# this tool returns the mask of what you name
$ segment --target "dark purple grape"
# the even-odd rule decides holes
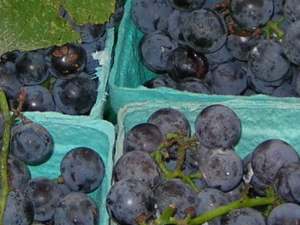
[[[187,46],[179,46],[179,47],[173,50],[170,54],[167,60],[166,68],[167,72],[172,79],[176,82],[177,82],[185,78],[192,77],[198,78],[200,79],[204,79],[206,74],[208,70],[208,63],[206,57],[202,54],[195,51],[189,47]]]
[[[299,156],[297,152],[291,145],[284,141],[277,139],[269,139],[259,144],[255,149],[253,153],[251,163],[254,173],[257,177],[260,180],[264,183],[268,185],[273,185],[274,183],[275,177],[279,170],[284,166],[292,162],[299,162]]]
[[[54,213],[55,209],[60,201],[62,199],[63,195],[62,191],[55,182],[47,178],[42,177],[38,177],[30,180],[27,184],[24,190],[24,192],[32,202],[34,207],[34,220],[41,221],[47,221],[51,219]]]
[[[242,0],[231,0],[230,3],[229,7],[230,11],[230,14],[233,20],[243,29],[249,31],[254,31],[255,29],[263,27],[270,19],[273,14],[274,7],[273,4],[273,0],[246,0],[248,1]]]
[[[12,190],[8,193],[6,206],[3,217],[3,224],[12,225],[27,225],[32,224],[34,217],[34,209],[33,204],[31,201],[24,193],[17,189],[13,189],[15,190]]]
[[[18,73],[17,76],[21,83],[25,85],[36,85],[41,84],[49,77],[49,73],[46,67],[45,59],[45,55],[38,51],[34,51],[30,52],[25,52],[18,56],[15,62],[16,66],[16,69]]]
[[[55,225],[79,224],[90,225],[98,225],[100,220],[99,209],[97,205],[92,198],[87,195],[83,193],[77,192],[72,192],[63,198],[61,200],[58,204],[55,210],[53,217],[53,221]]]
[[[230,61],[234,59],[232,55],[230,54],[225,45],[224,44],[221,48],[214,52],[210,53],[208,53],[204,54],[209,64],[209,68],[213,68],[215,66],[219,65],[220,63],[224,63],[228,61]]]
[[[162,182],[155,187],[154,193],[159,213],[161,213],[171,204],[175,205],[176,209],[174,217],[180,219],[184,219],[188,214],[193,215],[195,214],[198,204],[198,200],[196,192],[192,188],[192,187],[180,179],[170,179]]]
[[[212,94],[212,91],[210,86],[203,80],[197,78],[189,77],[191,78],[186,78],[178,82],[178,90],[190,92],[195,93],[209,94],[208,95]]]
[[[299,184],[300,178],[300,162],[298,161],[299,162],[294,162],[290,163],[283,167],[281,167],[275,177],[275,187],[277,192],[282,199],[286,202],[296,203],[299,204],[300,202],[300,188],[298,184]]]
[[[187,45],[184,39],[182,31],[183,31],[183,27],[185,22],[185,19],[189,16],[189,12],[184,12],[176,9],[169,15],[168,22],[168,31],[171,37],[175,40],[181,44]]]
[[[200,8],[205,4],[206,0],[170,0],[170,2],[173,6],[175,8],[178,10],[183,11],[192,11]]]
[[[139,57],[144,66],[148,69],[156,73],[165,73],[166,71],[166,67],[168,58],[172,51],[178,47],[178,43],[174,40],[170,38],[166,31],[156,31],[149,34],[145,34],[142,38],[139,43],[138,49]]]
[[[72,191],[79,191],[85,193],[89,193],[97,189],[100,185],[103,179],[105,172],[105,166],[103,160],[99,154],[91,148],[83,147],[77,147],[68,151],[61,161],[60,169],[62,178],[63,177],[64,181]]]
[[[47,161],[51,156],[53,152],[53,140],[48,130],[43,126],[33,122],[28,123],[22,123],[17,125],[13,127],[11,132],[10,149],[11,153],[21,160],[30,165],[39,165]]]
[[[167,31],[168,22],[168,18],[171,13],[172,13],[173,9],[173,7],[168,0],[134,0],[131,9],[131,16],[132,20],[138,29],[144,33],[149,34],[153,32],[158,30],[162,30]]]
[[[126,224],[139,225],[141,221],[147,222],[155,213],[155,204],[154,195],[151,189],[144,183],[140,181],[133,179],[126,179],[118,182],[113,185],[110,189],[107,195],[106,201],[106,205],[107,211],[110,216],[113,220],[119,224]]]
[[[228,107],[223,105],[215,104],[216,105],[211,105],[202,110],[197,117],[195,123],[195,128],[196,134],[201,144],[209,148],[219,147],[230,148],[234,147],[238,142],[241,136],[241,120],[233,110]]]
[[[39,85],[35,85],[33,86],[27,86],[23,87],[24,95],[24,101],[22,105],[22,111],[24,112],[33,111],[46,112],[51,111],[55,111],[55,104],[51,93],[48,89],[43,86]],[[18,107],[19,103],[20,92],[15,96],[14,101],[15,108],[16,107]]]
[[[135,150],[136,151],[131,151],[124,154],[119,158],[113,168],[113,175],[115,182],[126,179],[130,179],[130,178],[138,180],[143,182],[147,184],[151,189],[155,187],[162,179],[162,173],[157,163],[153,157],[147,152]]]
[[[296,225],[300,223],[300,207],[298,204],[290,203],[283,203],[273,208],[273,209],[270,213],[267,219],[267,224],[270,225]]]
[[[7,52],[5,53],[0,56],[0,61],[3,62],[10,62],[14,63],[17,57],[21,55],[22,53],[22,52],[18,50],[13,50],[15,51]]]
[[[298,1],[296,0],[285,0],[284,3],[284,4],[282,9],[285,20],[286,20],[290,23],[292,23],[296,21],[300,20],[300,6]]]
[[[84,49],[78,44],[72,43],[67,43],[67,44],[60,46],[54,46],[48,51],[46,61],[47,59],[47,64],[52,75],[58,78],[63,79],[68,79],[73,78],[79,75],[83,70],[85,66],[86,60],[86,53]]]
[[[300,34],[300,22],[299,20],[290,24],[286,30],[283,37],[282,42],[283,51],[287,58],[294,64],[299,66],[300,64],[300,42],[298,38]]]
[[[86,73],[82,72],[80,75],[72,79],[57,79],[54,84],[53,91],[53,97],[56,105],[59,110],[65,114],[74,115],[85,115],[89,113],[94,105],[96,101],[97,97],[97,89],[98,83],[96,79]]]
[[[201,9],[191,12],[187,19],[185,21],[183,32],[184,39],[188,45],[194,49],[194,50],[205,54],[214,52],[221,48],[225,43],[227,39],[227,32],[228,34],[227,26],[224,20],[218,13],[213,10],[206,8],[208,9]]]
[[[156,111],[150,115],[147,122],[156,125],[165,137],[169,134],[176,134],[189,137],[191,134],[191,128],[188,120],[184,114],[177,110],[172,108],[163,108]]]
[[[266,222],[264,217],[261,212],[255,209],[251,208],[243,208],[239,209],[235,209],[226,215],[222,217],[222,225],[242,225],[240,224],[247,225],[266,225]]]
[[[203,174],[203,178],[209,187],[220,189],[222,191],[229,191],[233,189],[239,185],[242,180],[243,174],[243,165],[242,160],[235,151],[231,149],[219,148],[213,148],[208,151],[200,160],[200,170]]]
[[[155,77],[143,83],[143,87],[144,86],[151,89],[156,88],[163,87],[175,89],[177,88],[177,83],[173,80],[172,80],[168,74],[162,74]]]
[[[123,147],[123,152],[126,153],[130,151],[138,150],[146,152],[150,154],[156,151],[161,144],[165,141],[164,135],[162,133],[156,125],[149,123],[141,123],[133,127],[126,133],[123,144],[124,148]]]
[[[284,84],[280,86],[275,89],[271,95],[277,97],[299,97],[299,94],[297,93],[295,85],[291,84]]]

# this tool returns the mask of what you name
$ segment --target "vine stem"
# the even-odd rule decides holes
[[[6,96],[2,88],[0,88],[0,105],[1,111],[5,121],[5,127],[3,136],[2,141],[3,139],[2,147],[0,155],[1,175],[1,190],[0,211],[0,224],[3,224],[3,219],[7,201],[7,197],[10,190],[9,182],[8,177],[8,161],[9,151],[10,141],[11,129],[13,122],[15,118],[15,115],[10,116],[9,106],[8,105]]]

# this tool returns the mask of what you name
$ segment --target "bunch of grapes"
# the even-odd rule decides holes
[[[246,96],[258,94],[262,94],[280,97],[299,97],[299,83],[300,47],[299,41],[300,11],[298,2],[294,0],[251,0],[247,1],[241,0],[231,0],[227,1],[217,0],[184,0],[180,1],[166,0],[133,0],[131,8],[131,18],[135,25],[144,35],[137,45],[140,60],[146,68],[158,76],[143,83],[145,87],[151,88],[166,87],[196,93],[224,95],[242,95]]]
[[[199,112],[194,122],[194,129],[192,129],[189,121],[185,115],[175,108],[162,108],[153,112],[144,122],[135,125],[126,132],[123,144],[122,155],[116,160],[113,170],[113,177],[114,183],[109,192],[106,199],[107,210],[112,220],[118,224],[156,225],[167,224],[217,224],[221,225],[256,224],[262,225],[289,224],[298,224],[300,220],[299,180],[300,176],[300,164],[298,151],[288,143],[280,139],[268,139],[258,144],[253,151],[244,158],[241,158],[235,148],[241,138],[242,124],[238,115],[229,107],[219,104],[215,104],[207,107]]]

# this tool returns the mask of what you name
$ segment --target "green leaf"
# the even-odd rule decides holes
[[[64,6],[70,14],[79,25],[88,23],[99,24],[106,22],[114,11],[115,7],[115,0],[91,0],[87,1],[81,0],[0,0],[0,55],[14,50],[27,51],[42,48],[46,48],[53,45],[61,45],[70,42],[80,41],[80,36],[78,32],[74,31],[69,23],[60,16],[58,11],[60,6]]]

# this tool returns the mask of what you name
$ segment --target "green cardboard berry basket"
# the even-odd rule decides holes
[[[196,118],[201,111],[206,107],[213,104],[221,104],[230,107],[238,115],[241,120],[242,126],[242,133],[241,138],[235,149],[240,156],[244,157],[255,149],[258,144],[268,139],[276,138],[290,143],[300,154],[300,103],[291,103],[271,101],[245,101],[237,99],[211,103],[204,102],[200,103],[190,102],[180,103],[182,102],[167,102],[163,101],[159,102],[147,102],[131,103],[126,105],[118,111],[118,125],[117,129],[118,135],[116,142],[116,151],[114,155],[114,163],[123,153],[123,145],[125,134],[134,126],[140,123],[146,122],[152,113],[159,109],[168,107],[176,109],[183,113],[186,116],[190,123],[193,135],[195,131],[194,127]]]
[[[114,59],[114,63],[109,76],[109,89],[111,105],[115,112],[116,112],[126,104],[135,102],[156,101],[188,102],[201,102],[205,103],[209,102],[213,103],[214,102],[226,101],[236,99],[255,101],[262,101],[295,102],[299,102],[299,99],[295,98],[281,98],[271,97],[264,95],[258,95],[246,97],[247,96],[236,96],[214,95],[198,94],[169,89],[170,88],[149,89],[141,86],[142,83],[156,76],[156,74],[150,71],[140,62],[138,52],[138,44],[143,35],[135,26],[131,18],[130,12],[132,3],[136,0],[126,0],[124,16],[120,24]]]
[[[51,133],[54,143],[54,152],[49,161],[39,166],[29,166],[32,177],[42,176],[53,179],[57,178],[60,174],[60,161],[67,152],[73,148],[83,146],[91,148],[100,154],[105,164],[105,176],[99,188],[93,192],[89,194],[95,201],[99,207],[100,215],[100,220],[99,225],[104,225],[109,223],[109,217],[106,210],[105,204],[106,196],[111,185],[113,158],[113,152],[115,141],[115,127],[109,122],[102,120],[93,120],[76,116],[70,116],[48,113],[27,113],[26,116],[33,121],[42,125]]]

